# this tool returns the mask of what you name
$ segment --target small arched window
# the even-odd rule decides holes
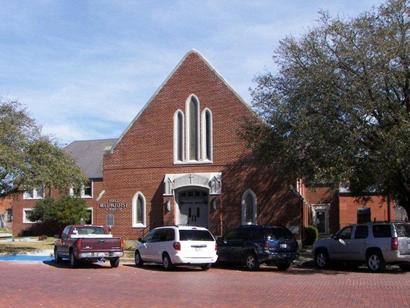
[[[184,159],[184,114],[179,110],[175,112],[174,117],[174,161],[183,161]]]
[[[189,108],[188,111],[188,135],[187,133],[188,140],[189,160],[199,160],[199,106],[199,102],[196,97],[192,95],[188,104]]]
[[[212,114],[210,110],[207,108],[202,111],[201,121],[202,127],[202,159],[210,161],[212,160],[213,144],[212,118]]]
[[[135,227],[146,227],[146,201],[144,196],[141,192],[137,192],[133,197],[132,202],[132,226]]]
[[[250,224],[256,224],[257,220],[257,201],[255,193],[250,189],[247,189],[242,196],[242,223],[243,225]]]

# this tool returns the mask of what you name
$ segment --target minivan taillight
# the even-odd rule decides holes
[[[397,237],[393,237],[392,239],[391,237],[391,250],[398,250],[399,246],[398,238]]]
[[[265,251],[269,251],[269,243],[267,239],[264,243],[264,249]]]
[[[218,246],[216,242],[215,244],[215,251],[217,251],[218,250]]]
[[[182,250],[181,249],[181,245],[180,242],[174,242],[173,245],[174,249],[178,251]]]
[[[79,251],[81,249],[82,245],[82,240],[80,239],[79,238],[76,242],[76,247]]]

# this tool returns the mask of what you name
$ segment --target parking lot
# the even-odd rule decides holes
[[[293,267],[287,272],[280,272],[273,268],[263,267],[259,272],[249,272],[236,268],[213,268],[205,272],[195,268],[179,268],[171,272],[166,272],[156,266],[145,266],[141,269],[131,264],[122,264],[114,270],[107,265],[89,265],[76,269],[70,269],[67,263],[57,266],[52,262],[34,263],[0,262],[0,278],[1,307],[77,306],[88,307],[102,306],[109,307],[133,307],[145,305],[161,307],[166,306],[288,306],[314,307],[319,305],[323,307],[349,306],[406,307],[410,306],[410,273],[404,273],[395,268],[389,268],[387,272],[380,274],[369,274],[364,267],[357,270],[335,270],[319,271],[309,266]]]

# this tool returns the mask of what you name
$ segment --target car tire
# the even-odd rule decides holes
[[[56,264],[57,262],[57,264],[62,262],[62,259],[59,255],[57,251],[57,249],[55,246],[54,251],[54,260]]]
[[[75,256],[73,251],[71,250],[69,254],[70,266],[71,268],[75,268],[78,267],[79,263],[79,262]]]
[[[370,251],[367,255],[366,262],[367,260],[367,265],[368,269],[372,272],[380,272],[384,271],[385,267],[385,262],[382,255],[379,251]]]
[[[119,266],[120,262],[120,258],[118,257],[114,258],[113,257],[110,261],[110,264],[112,268],[115,268]]]
[[[406,272],[410,271],[410,263],[401,263],[403,264],[399,264],[400,269],[404,272]]]
[[[277,265],[277,269],[278,267],[279,271],[285,271],[290,267],[291,263],[289,262],[284,262],[282,263],[278,263]]]
[[[206,271],[210,269],[211,268],[211,264],[209,263],[207,264],[201,265],[201,269],[204,271]]]
[[[139,252],[140,251],[135,251],[134,259],[135,263],[136,266],[138,267],[142,267],[144,263],[144,261],[143,261]]]
[[[164,253],[162,259],[162,264],[164,269],[168,271],[173,269],[173,267],[174,267],[170,258],[168,254],[166,253]]]
[[[255,271],[259,269],[259,262],[256,256],[253,252],[250,252],[246,254],[244,258],[244,265],[246,269],[251,271]]]
[[[320,249],[316,251],[314,257],[315,264],[317,268],[322,269],[328,268],[330,261],[328,253],[325,249]]]

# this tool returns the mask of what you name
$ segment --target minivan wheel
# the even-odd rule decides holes
[[[327,268],[329,265],[329,258],[328,254],[325,250],[321,249],[322,250],[318,250],[315,254],[315,264],[318,268],[323,269]]]
[[[247,270],[249,270],[254,271],[259,269],[259,263],[254,253],[249,253],[245,255],[244,261],[244,265]]]
[[[211,264],[209,263],[207,264],[205,264],[201,266],[201,269],[204,271],[206,271],[210,269],[211,268]]]
[[[173,265],[169,256],[167,253],[164,253],[162,260],[163,266],[164,269],[167,270],[171,270],[173,267]]]
[[[281,271],[285,271],[290,267],[291,263],[289,262],[285,262],[277,264],[278,269]]]
[[[142,267],[144,262],[143,261],[140,255],[139,251],[135,251],[135,255],[134,259],[135,261],[135,265],[138,267]]]
[[[380,252],[376,251],[371,251],[373,252],[368,253],[367,258],[367,265],[369,270],[373,272],[380,272],[384,270],[385,268],[385,262]]]

